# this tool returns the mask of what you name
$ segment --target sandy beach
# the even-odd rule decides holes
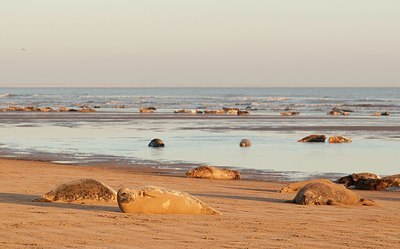
[[[375,200],[380,205],[375,207],[355,206],[348,207],[330,206],[302,206],[283,202],[293,198],[295,194],[281,194],[276,192],[286,183],[248,180],[234,181],[190,179],[181,176],[165,176],[159,172],[141,167],[85,166],[61,165],[36,161],[12,160],[0,159],[0,248],[294,248],[394,248],[400,244],[399,228],[400,220],[400,192],[355,191],[363,197]],[[156,215],[126,214],[121,212],[116,204],[98,205],[47,203],[37,203],[31,201],[61,183],[82,178],[95,178],[118,190],[121,186],[133,187],[148,185],[155,185],[189,192],[221,212],[223,216],[191,215]]]

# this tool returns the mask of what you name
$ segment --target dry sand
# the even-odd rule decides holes
[[[190,179],[173,176],[163,176],[155,172],[124,168],[106,167],[67,166],[42,162],[0,159],[0,248],[235,248],[400,248],[400,192],[390,192],[356,191],[363,197],[376,200],[380,205],[375,207],[303,206],[282,202],[293,198],[295,194],[282,194],[276,193],[285,183],[257,181],[233,181]],[[36,203],[32,200],[63,182],[81,178],[96,178],[116,189],[123,186],[132,187],[151,184],[189,192],[224,214],[222,216],[194,215],[157,215],[125,214],[120,211],[117,205],[97,205],[46,203]]]

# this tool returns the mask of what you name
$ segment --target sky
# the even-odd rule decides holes
[[[62,87],[69,86],[92,87],[186,87],[198,86],[209,87],[277,87],[299,87],[316,86],[323,87],[400,86],[400,0],[196,0],[0,0],[0,87]]]

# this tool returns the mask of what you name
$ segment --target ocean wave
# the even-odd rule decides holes
[[[9,97],[18,96],[16,94],[8,93],[3,93],[5,94],[0,94],[0,98],[5,98]]]
[[[379,99],[367,98],[363,98],[361,99],[357,99],[353,101],[358,102],[399,102],[400,100],[398,99]]]

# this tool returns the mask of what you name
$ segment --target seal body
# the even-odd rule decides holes
[[[388,112],[377,112],[372,115],[374,116],[388,116],[391,114]]]
[[[353,141],[349,138],[348,138],[341,136],[331,136],[333,137],[329,137],[328,142],[331,143],[350,143]]]
[[[139,108],[139,112],[142,113],[152,113],[158,109],[154,107],[142,107],[144,108]]]
[[[138,189],[131,190],[128,188],[123,188],[118,191],[117,198],[120,209],[125,213],[162,214],[210,214],[215,215],[220,213],[202,202],[198,199],[187,193],[169,189],[153,186],[146,186]]]
[[[321,182],[329,184],[333,183],[333,182],[327,179],[313,179],[309,180],[303,181],[291,183],[282,188],[279,192],[280,193],[293,193],[299,191],[301,188],[310,183],[317,182]]]
[[[368,178],[370,179],[360,179],[355,183],[355,187],[356,189],[365,190],[385,190],[389,188],[392,189],[398,187],[400,187],[400,174],[396,174],[398,175],[387,176],[379,179]]]
[[[355,193],[347,189],[343,186],[339,185],[333,183],[329,184],[322,182],[314,182],[306,185],[302,188],[298,192],[293,201],[295,203],[303,205],[364,205],[369,206],[376,205],[374,201],[363,199]]]
[[[250,140],[248,139],[242,139],[239,145],[241,146],[239,147],[250,147],[252,144]]]
[[[290,112],[281,112],[280,115],[283,116],[297,116],[301,113],[297,112],[292,112],[288,111]]]
[[[149,144],[148,143],[148,147],[165,147],[165,146],[164,142],[160,139],[158,138],[154,138],[156,139],[151,140]]]
[[[212,179],[231,180],[238,180],[241,178],[240,173],[236,170],[232,170],[224,168],[220,168],[209,166],[201,166],[194,169],[190,170],[189,169],[186,173],[187,177],[192,178]]]
[[[324,135],[311,135],[307,136],[297,141],[298,142],[325,142],[326,138],[326,136]]]
[[[374,173],[362,172],[360,173],[354,173],[350,175],[342,177],[335,181],[337,183],[344,184],[345,187],[355,186],[360,180],[360,182],[364,180],[371,179],[380,179],[380,176]]]
[[[53,190],[45,194],[39,198],[34,200],[36,202],[69,202],[67,203],[78,202],[80,203],[85,202],[106,202],[115,203],[116,201],[117,194],[115,190],[101,182],[93,179],[80,179],[80,180],[68,182],[60,185]]]

